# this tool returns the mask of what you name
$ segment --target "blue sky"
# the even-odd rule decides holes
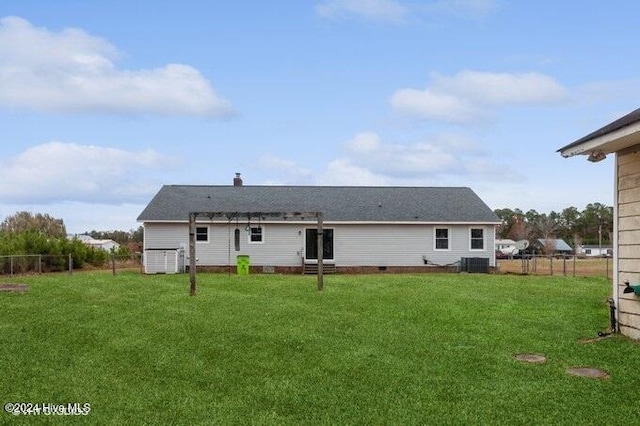
[[[451,186],[470,186],[492,208],[518,208],[548,213],[572,206],[582,209],[590,202],[613,203],[613,158],[592,165],[584,157],[563,159],[555,150],[639,107],[637,18],[640,8],[638,2],[465,0],[404,1],[400,0],[235,1],[165,1],[5,0],[0,7],[0,126],[3,140],[0,164],[0,217],[22,210],[45,213],[64,219],[68,232],[136,228],[138,214],[163,184],[231,184],[235,172],[242,172],[245,184]]]

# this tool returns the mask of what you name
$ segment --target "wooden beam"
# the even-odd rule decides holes
[[[189,262],[190,284],[190,295],[195,297],[196,293],[196,221],[197,213],[189,213]]]

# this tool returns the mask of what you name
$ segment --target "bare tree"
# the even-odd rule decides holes
[[[21,211],[10,216],[6,217],[0,225],[0,229],[4,232],[17,234],[29,231],[38,231],[49,237],[55,238],[66,237],[66,229],[63,220],[54,218],[47,214],[38,213],[34,214],[26,211]]]

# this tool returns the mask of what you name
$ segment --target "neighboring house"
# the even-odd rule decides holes
[[[190,212],[230,212],[228,218],[210,220],[204,215],[198,215],[196,225],[196,258],[198,267],[213,267],[235,265],[237,255],[248,255],[253,269],[286,272],[301,272],[304,264],[317,261],[317,231],[315,219],[298,219],[293,214],[275,218],[260,212],[322,212],[324,223],[324,263],[335,267],[339,271],[396,271],[422,270],[433,265],[459,265],[462,258],[484,258],[490,268],[495,266],[495,228],[501,221],[470,188],[404,187],[256,186],[244,186],[238,175],[233,185],[217,186],[164,185],[137,219],[144,225],[144,263],[146,273],[182,272],[187,263],[189,238],[188,225]],[[245,216],[239,220],[232,212],[240,212]],[[251,220],[247,220],[246,213],[251,213]]]
[[[516,255],[519,251],[515,244],[517,244],[514,240],[508,239],[495,239],[495,249],[503,254],[503,255],[510,256]]]
[[[636,339],[640,339],[640,296],[632,292],[624,293],[626,280],[633,285],[640,284],[640,108],[609,124],[558,150],[564,158],[576,155],[586,155],[591,162],[601,161],[609,154],[615,154],[614,207],[614,235],[613,252],[614,256],[613,297],[618,327],[622,333]]]
[[[110,239],[96,239],[86,234],[76,234],[70,238],[75,238],[81,241],[87,245],[94,248],[103,250],[108,251],[113,251],[117,250],[120,246],[118,243]]]
[[[597,257],[612,256],[613,250],[611,246],[587,245],[582,245],[578,247],[576,254],[581,255],[588,257]]]
[[[534,241],[534,245],[533,249],[547,254],[573,254],[573,248],[566,243],[563,239],[556,239],[552,238],[546,239],[541,238]],[[553,253],[546,253],[550,247]]]

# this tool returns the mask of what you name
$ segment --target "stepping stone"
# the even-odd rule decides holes
[[[574,367],[566,369],[568,374],[583,377],[595,378],[600,379],[607,379],[611,376],[606,372],[597,368],[585,367]]]
[[[539,354],[523,353],[519,353],[521,354],[517,354],[513,355],[513,358],[519,361],[535,364],[541,364],[546,362],[547,360],[545,356]]]
[[[3,283],[5,284],[0,284],[0,292],[18,292],[23,293],[29,290],[29,286],[25,284],[24,284]]]

